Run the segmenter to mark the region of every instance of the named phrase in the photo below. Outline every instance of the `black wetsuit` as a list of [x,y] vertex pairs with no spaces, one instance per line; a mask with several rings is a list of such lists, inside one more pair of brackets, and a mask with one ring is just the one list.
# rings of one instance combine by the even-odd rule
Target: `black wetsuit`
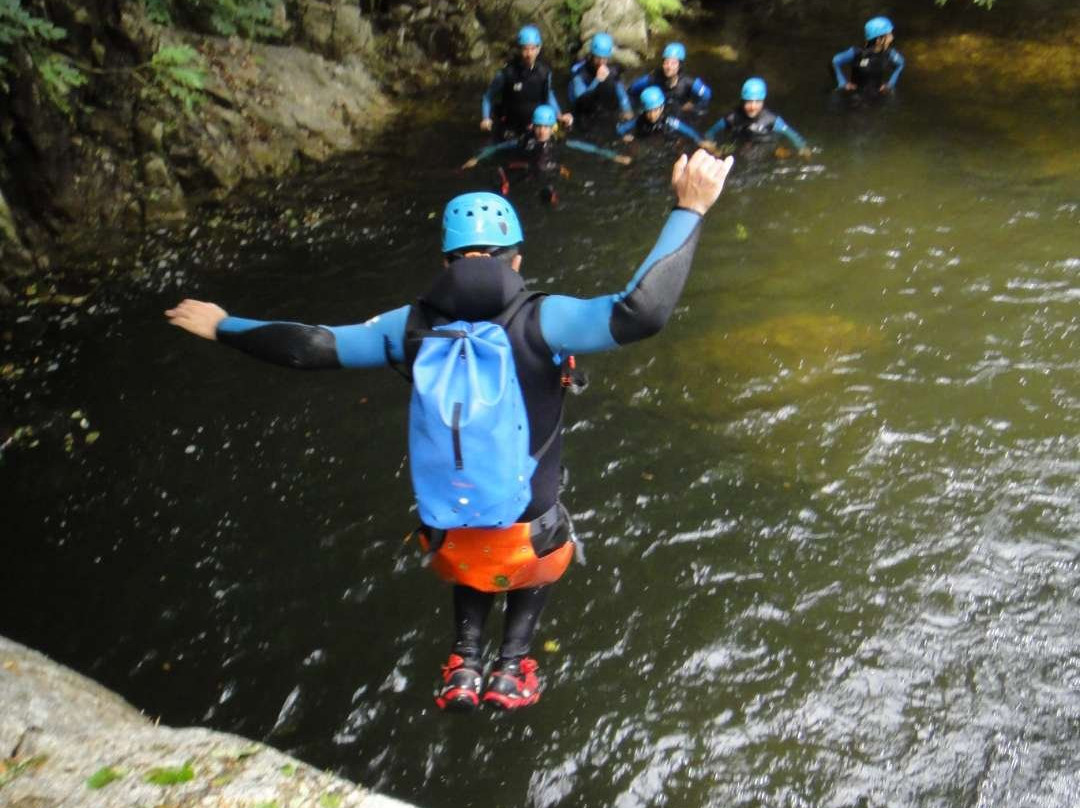
[[694,113],[703,112],[711,97],[711,89],[699,78],[693,78],[680,72],[673,86],[660,67],[634,81],[628,89],[631,96],[640,97],[641,92],[649,86],[656,86],[665,93],[665,110],[668,114],[678,117],[681,113],[685,114],[684,105],[694,104]]
[[608,64],[608,75],[603,81],[597,80],[596,67],[592,59],[587,59],[575,64],[571,69],[571,81],[568,90],[576,125],[587,128],[590,121],[602,113],[620,111],[628,115],[632,112],[632,106],[627,92],[621,79],[621,70],[618,65]]
[[552,75],[550,67],[538,58],[530,69],[519,56],[505,65],[496,75],[484,95],[482,106],[483,118],[493,118],[497,124],[496,131],[497,139],[520,135],[528,130],[536,106],[549,103],[559,114],[559,107],[555,99],[552,86]]
[[770,145],[775,142],[777,135],[783,135],[798,149],[806,148],[806,141],[780,117],[764,106],[757,116],[750,118],[741,104],[719,120],[705,132],[705,139],[715,140],[721,132],[726,133],[726,137],[737,146],[760,145]]

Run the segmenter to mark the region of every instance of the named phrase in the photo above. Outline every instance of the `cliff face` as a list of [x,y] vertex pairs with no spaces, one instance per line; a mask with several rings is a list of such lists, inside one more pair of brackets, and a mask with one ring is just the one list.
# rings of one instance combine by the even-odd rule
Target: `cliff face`
[[240,805],[331,805],[353,808],[411,808],[405,803],[375,794],[245,738],[198,728],[172,729],[150,721],[117,695],[86,678],[21,645],[0,636],[0,804],[7,806],[125,808],[168,804],[174,807]]
[[[305,40],[337,55],[335,60],[304,48],[193,34],[151,23],[140,2],[62,0],[50,5],[50,17],[68,32],[61,46],[87,82],[72,93],[67,112],[48,98],[29,49],[17,49],[8,92],[0,102],[4,124],[0,137],[0,257],[9,273],[30,263],[31,250],[43,261],[48,247],[72,230],[99,227],[136,227],[184,219],[190,205],[205,197],[224,194],[247,178],[285,173],[303,159],[319,160],[339,150],[361,147],[393,109],[361,54],[372,38],[356,14],[320,39],[317,19],[309,13],[313,31]],[[154,54],[184,46],[192,49],[205,91],[190,94],[190,108],[155,81]]]

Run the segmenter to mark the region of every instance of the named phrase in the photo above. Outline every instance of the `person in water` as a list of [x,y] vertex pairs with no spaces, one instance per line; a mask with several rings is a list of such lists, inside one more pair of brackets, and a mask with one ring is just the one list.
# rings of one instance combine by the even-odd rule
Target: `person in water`
[[632,119],[634,115],[630,99],[621,79],[621,68],[611,61],[614,53],[614,41],[610,34],[601,32],[594,35],[590,42],[590,51],[587,58],[576,63],[571,68],[571,80],[569,86],[569,97],[575,120],[584,125],[598,113],[617,111],[623,120]]
[[[548,105],[540,105],[534,110],[530,130],[518,140],[504,142],[487,146],[463,164],[462,169],[469,170],[493,155],[504,155],[508,157],[507,168],[524,172],[526,176],[542,179],[545,183],[540,192],[541,199],[552,205],[558,204],[558,195],[554,184],[556,177],[570,173],[561,163],[559,157],[560,144],[553,138],[557,121],[556,111]],[[562,143],[568,148],[602,157],[624,165],[631,163],[631,158],[584,141],[568,139]],[[505,171],[500,167],[501,191],[505,196],[509,191],[511,182]]]
[[[888,18],[879,16],[868,20],[864,27],[865,42],[862,47],[851,47],[836,54],[831,61],[838,89],[850,93],[856,93],[864,97],[890,93],[894,91],[905,62],[900,53],[893,48],[893,24]],[[845,69],[850,65],[850,76],[845,75]]]
[[[529,650],[552,584],[568,567],[574,546],[566,509],[559,504],[565,364],[569,355],[607,351],[655,335],[671,317],[689,273],[704,217],[719,196],[732,164],[698,149],[690,158],[683,154],[673,165],[671,184],[677,201],[655,244],[625,288],[592,298],[528,292],[521,276],[523,235],[516,213],[508,201],[492,193],[470,193],[453,198],[444,210],[442,237],[443,270],[419,299],[356,324],[332,327],[247,319],[233,316],[214,303],[187,299],[165,313],[172,324],[205,339],[218,341],[264,361],[304,370],[401,366],[415,370],[418,348],[410,335],[429,334],[434,326],[459,320],[480,324],[514,311],[505,326],[528,427],[528,451],[536,461],[524,496],[531,497],[512,526],[421,531],[436,571],[453,582],[455,636],[435,700],[439,708],[469,710],[482,703],[509,710],[534,704],[540,696],[538,665]],[[485,680],[482,653],[485,623],[498,592],[506,592],[506,612],[499,654]],[[480,569],[499,574],[480,577]]]
[[621,122],[616,128],[617,133],[627,142],[657,135],[680,136],[690,139],[695,145],[703,143],[703,138],[691,127],[676,117],[667,113],[664,93],[659,87],[651,86],[642,91],[640,99],[643,110],[634,120]]
[[514,139],[527,131],[534,109],[541,104],[546,104],[554,109],[558,118],[569,128],[574,118],[570,113],[561,113],[553,90],[551,69],[539,56],[542,45],[541,31],[535,26],[527,25],[518,32],[517,41],[519,53],[494,76],[482,99],[482,118],[479,126],[485,131],[494,131],[496,140]]
[[753,144],[774,144],[778,135],[785,137],[802,156],[808,156],[810,152],[805,140],[779,116],[764,106],[764,102],[767,95],[767,86],[764,80],[758,77],[752,77],[744,82],[741,91],[741,103],[731,112],[721,118],[705,132],[706,143],[714,144],[720,134],[724,134],[727,140],[737,148]]
[[686,55],[685,46],[677,41],[667,44],[663,52],[661,65],[653,71],[635,80],[627,90],[632,99],[639,99],[642,93],[649,87],[658,87],[665,94],[665,111],[671,115],[691,113],[703,114],[712,96],[711,88],[700,78],[691,78],[683,72]]

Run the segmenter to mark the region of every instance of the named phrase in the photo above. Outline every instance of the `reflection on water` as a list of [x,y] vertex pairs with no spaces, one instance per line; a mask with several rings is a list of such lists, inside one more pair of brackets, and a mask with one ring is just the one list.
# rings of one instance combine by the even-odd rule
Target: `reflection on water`
[[[21,446],[1,469],[12,553],[3,571],[5,631],[77,665],[172,724],[199,722],[259,737],[384,791],[427,805],[636,806],[1074,806],[1080,797],[1079,541],[1077,164],[1061,158],[1047,170],[1046,153],[1075,155],[1076,109],[1044,126],[1013,98],[1030,151],[992,124],[941,104],[914,63],[895,104],[847,115],[829,107],[814,76],[787,76],[774,105],[816,148],[812,159],[739,166],[701,241],[694,275],[669,330],[652,342],[584,360],[593,384],[568,410],[569,501],[590,557],[559,586],[539,636],[560,650],[539,652],[546,687],[541,705],[521,715],[449,718],[434,711],[430,693],[450,635],[449,598],[400,539],[412,525],[404,459],[404,387],[387,373],[301,374],[269,367],[167,330],[159,312],[180,293],[219,300],[235,313],[334,323],[359,320],[417,295],[436,267],[437,214],[446,198],[485,176],[451,172],[476,144],[466,121],[392,137],[385,153],[343,163],[198,222],[182,241],[123,259],[162,262],[170,274],[58,329],[33,316],[61,361],[51,373],[26,361],[29,397],[12,405],[17,418],[46,410],[64,414],[35,450]],[[618,290],[650,247],[670,202],[664,185],[671,154],[642,152],[630,168],[576,158],[556,211],[527,194],[517,200],[528,234],[525,271],[538,287],[585,295]],[[64,452],[65,415],[77,408],[102,437]],[[733,77],[743,66],[701,55],[702,73]]]

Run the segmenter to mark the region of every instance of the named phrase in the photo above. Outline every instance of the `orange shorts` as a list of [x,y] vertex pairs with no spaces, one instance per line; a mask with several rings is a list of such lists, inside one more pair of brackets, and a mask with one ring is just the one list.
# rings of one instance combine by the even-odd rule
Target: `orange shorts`
[[[457,528],[448,530],[441,545],[431,556],[432,567],[443,579],[486,592],[496,592],[541,586],[555,582],[564,574],[574,555],[573,541],[568,541],[553,551],[539,558],[535,553],[530,538],[530,523],[516,523],[510,527],[498,529],[478,528]],[[431,545],[422,530],[419,535],[422,548],[426,553]]]

